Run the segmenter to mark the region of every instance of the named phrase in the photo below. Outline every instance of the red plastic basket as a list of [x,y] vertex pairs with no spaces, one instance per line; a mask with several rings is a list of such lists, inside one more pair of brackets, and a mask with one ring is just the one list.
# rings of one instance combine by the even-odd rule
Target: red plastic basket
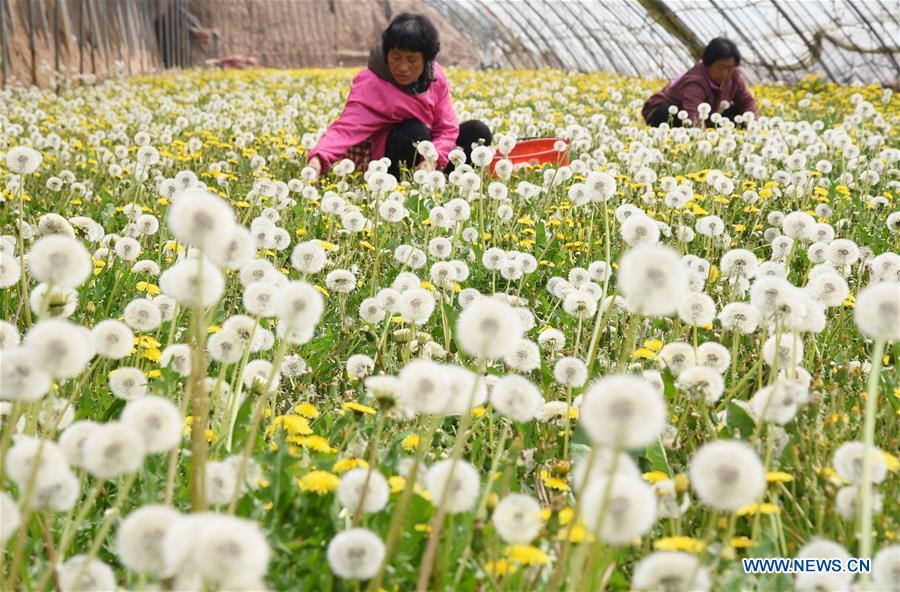
[[[566,144],[566,150],[560,152],[554,149],[554,144],[561,140],[558,138],[534,138],[519,141],[506,157],[516,168],[527,165],[551,164],[555,166],[569,165],[568,149],[569,142],[564,140]],[[497,152],[490,166],[492,173],[497,162],[505,157]]]

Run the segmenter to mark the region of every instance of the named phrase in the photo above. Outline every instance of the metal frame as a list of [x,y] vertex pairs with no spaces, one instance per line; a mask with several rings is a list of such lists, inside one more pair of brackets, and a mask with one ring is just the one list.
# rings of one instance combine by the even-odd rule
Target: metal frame
[[[795,82],[808,73],[818,74],[833,82],[847,83],[856,80],[896,87],[900,78],[900,20],[889,0],[745,0],[739,3],[728,0],[661,0],[660,7],[673,13],[698,38],[704,41],[721,34],[737,39],[744,54],[746,69],[759,79]],[[639,76],[671,77],[684,70],[693,60],[690,49],[649,15],[638,0],[423,0],[434,7],[477,48],[500,47],[504,54],[502,62],[510,67],[561,67],[580,71],[601,70]]]

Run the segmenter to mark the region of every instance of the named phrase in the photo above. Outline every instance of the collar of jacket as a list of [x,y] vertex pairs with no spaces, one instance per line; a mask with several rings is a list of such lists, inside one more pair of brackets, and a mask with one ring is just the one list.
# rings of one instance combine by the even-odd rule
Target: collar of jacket
[[408,94],[415,95],[421,94],[427,91],[434,79],[434,72],[433,61],[426,62],[425,68],[423,73],[416,82],[408,86],[403,86],[396,82],[391,74],[387,64],[385,54],[382,49],[382,44],[379,42],[371,49],[367,66],[371,70],[380,78],[391,83]]

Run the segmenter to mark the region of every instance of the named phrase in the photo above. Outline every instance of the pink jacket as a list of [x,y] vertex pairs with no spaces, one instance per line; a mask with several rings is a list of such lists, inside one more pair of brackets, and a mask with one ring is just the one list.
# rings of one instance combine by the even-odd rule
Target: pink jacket
[[455,147],[459,131],[457,117],[451,101],[447,79],[438,64],[434,62],[434,80],[426,91],[418,95],[409,94],[367,68],[355,75],[344,109],[340,117],[332,124],[309,154],[309,159],[316,155],[322,163],[323,172],[327,171],[333,163],[346,157],[352,147],[371,141],[370,157],[373,161],[384,156],[386,139],[392,125],[413,117],[424,123],[431,131],[432,141],[438,152],[438,168],[443,169],[448,163],[448,154]]
[[701,60],[690,69],[672,81],[662,90],[652,95],[646,102],[642,110],[643,118],[648,121],[656,108],[663,104],[674,105],[686,111],[694,123],[699,123],[698,105],[705,102],[712,108],[712,112],[718,112],[721,101],[729,101],[742,113],[749,111],[757,115],[757,104],[745,83],[738,69],[735,70],[730,79],[720,86],[714,84],[708,75]]

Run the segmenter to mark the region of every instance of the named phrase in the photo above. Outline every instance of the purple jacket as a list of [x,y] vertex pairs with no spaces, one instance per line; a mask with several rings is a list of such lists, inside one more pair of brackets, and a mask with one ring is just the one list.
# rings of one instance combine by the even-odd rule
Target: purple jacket
[[655,109],[664,104],[674,105],[686,111],[696,125],[700,122],[697,108],[700,103],[708,103],[711,108],[711,113],[720,111],[719,107],[722,101],[728,101],[742,113],[750,111],[757,115],[757,103],[748,89],[738,69],[734,70],[733,76],[719,87],[708,76],[704,64],[700,61],[687,71],[673,80],[662,90],[652,95],[646,102],[642,110],[642,116],[648,122]]
[[337,161],[348,156],[348,153],[361,149],[368,151],[368,159],[375,160],[384,156],[386,139],[392,125],[411,118],[418,119],[430,129],[432,141],[438,153],[437,167],[442,170],[447,164],[449,152],[455,147],[459,131],[457,117],[451,101],[448,82],[441,68],[434,63],[434,80],[425,92],[415,95],[407,92],[377,75],[371,68],[366,68],[354,76],[343,113],[328,129],[310,153],[309,158],[317,156],[322,163],[324,173]]

